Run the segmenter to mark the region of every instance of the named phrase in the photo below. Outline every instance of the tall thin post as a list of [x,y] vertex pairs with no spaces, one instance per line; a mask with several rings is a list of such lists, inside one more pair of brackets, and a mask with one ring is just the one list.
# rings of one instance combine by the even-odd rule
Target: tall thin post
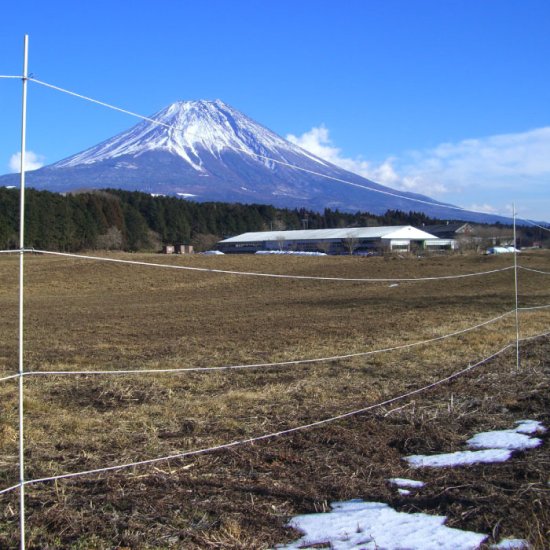
[[516,368],[519,372],[520,366],[519,343],[519,332],[520,334],[518,307],[518,276],[517,253],[517,246],[516,223],[516,213],[515,204],[513,204],[513,243],[514,265],[514,277],[515,299],[515,315],[516,337]]
[[20,248],[19,255],[20,259],[19,270],[19,461],[20,483],[20,549],[25,550],[25,457],[24,434],[24,345],[24,257],[25,237],[24,233],[25,225],[25,169],[26,135],[27,90],[28,78],[28,35],[24,35],[24,57],[22,83],[22,117],[21,140],[20,187]]

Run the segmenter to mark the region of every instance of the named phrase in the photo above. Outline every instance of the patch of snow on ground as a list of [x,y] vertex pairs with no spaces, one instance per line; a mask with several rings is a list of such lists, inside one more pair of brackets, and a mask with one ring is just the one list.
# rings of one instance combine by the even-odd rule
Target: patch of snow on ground
[[[331,512],[296,516],[289,525],[303,532],[304,536],[295,542],[275,548],[294,550],[317,547],[329,547],[334,550],[370,550],[382,548],[386,550],[427,550],[436,549],[469,550],[477,548],[486,539],[487,535],[450,528],[443,525],[446,520],[445,516],[433,516],[421,513],[405,513],[396,511],[385,503],[370,503],[359,500],[333,503]],[[459,466],[481,463],[504,462],[510,458],[514,450],[523,450],[539,445],[541,441],[528,435],[545,432],[546,428],[539,422],[531,420],[520,420],[514,429],[479,433],[468,441],[469,445],[482,450],[456,452],[429,456],[417,455],[405,457],[412,468]],[[412,492],[407,488],[421,488],[424,482],[402,478],[389,478],[389,482],[397,487],[400,494],[407,495]],[[524,550],[529,548],[528,542],[521,539],[504,539],[497,544],[490,545],[491,549]]]
[[211,250],[203,252],[200,254],[207,255],[224,255],[224,253],[220,251],[216,250]]
[[283,255],[290,255],[311,256],[326,256],[326,253],[318,252],[297,251],[275,250],[262,250],[260,251],[256,251],[255,254],[262,255],[270,254]]
[[467,465],[479,463],[502,462],[509,459],[513,451],[532,449],[540,445],[543,441],[528,435],[535,433],[542,433],[547,430],[540,422],[531,420],[516,421],[517,426],[513,429],[484,432],[475,435],[467,441],[468,447],[476,449],[484,449],[475,451],[465,451],[436,455],[414,455],[404,458],[413,468],[426,467],[450,467]]
[[518,433],[514,430],[501,430],[478,433],[467,441],[468,447],[476,449],[495,449],[524,450],[534,448],[541,444],[542,440],[520,433]]
[[521,539],[504,539],[496,544],[492,544],[489,548],[493,550],[529,550],[529,544],[527,540]]
[[487,537],[486,535],[447,527],[443,525],[446,520],[446,516],[434,516],[421,513],[407,513],[397,512],[385,503],[371,503],[358,500],[353,501],[332,503],[332,512],[303,515],[295,517],[289,524],[305,533],[302,538],[288,545],[276,547],[283,549],[296,550],[324,544],[334,550],[371,550],[383,548],[387,550],[396,550],[405,548],[409,550],[440,550],[444,549],[455,550],[471,550],[478,547]]
[[419,488],[424,487],[425,483],[421,481],[414,480],[403,478],[391,478],[387,480],[393,485],[403,488]]
[[515,432],[524,434],[545,433],[546,429],[541,422],[532,420],[521,420],[516,422],[517,426],[514,430]]
[[489,450],[471,451],[464,451],[435,455],[412,455],[404,458],[412,468],[430,467],[450,467],[470,465],[480,463],[504,462],[511,457],[512,451],[503,449],[487,449]]

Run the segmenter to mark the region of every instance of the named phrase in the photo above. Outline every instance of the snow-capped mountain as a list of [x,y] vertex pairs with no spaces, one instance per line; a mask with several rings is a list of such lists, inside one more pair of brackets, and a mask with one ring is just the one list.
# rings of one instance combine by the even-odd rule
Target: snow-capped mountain
[[[116,188],[141,191],[157,195],[175,195],[200,201],[215,201],[270,204],[285,207],[303,207],[315,210],[327,208],[382,213],[389,209],[421,211],[442,218],[487,221],[487,216],[473,213],[459,212],[425,196],[395,191],[328,163],[284,139],[220,100],[210,101],[200,100],[174,103],[126,131],[80,153],[27,174],[27,185],[40,189],[63,192],[79,189]],[[17,174],[0,176],[0,186],[17,184]],[[428,204],[395,197],[393,193],[424,201]],[[382,192],[366,190],[362,186]]]
[[149,151],[162,151],[170,153],[183,159],[198,172],[206,173],[200,153],[220,158],[224,151],[235,151],[252,156],[269,167],[274,164],[258,155],[275,156],[284,161],[284,151],[290,149],[293,153],[304,154],[316,162],[325,163],[258,124],[238,111],[228,106],[218,99],[214,101],[199,101],[175,102],[149,119],[142,122],[130,130],[85,151],[52,165],[58,168],[74,167],[80,164],[90,164],[127,155],[137,157]]

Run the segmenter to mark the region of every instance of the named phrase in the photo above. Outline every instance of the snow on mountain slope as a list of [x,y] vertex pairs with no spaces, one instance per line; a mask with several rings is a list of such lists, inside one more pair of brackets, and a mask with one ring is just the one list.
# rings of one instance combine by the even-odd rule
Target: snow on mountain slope
[[129,130],[92,148],[52,165],[57,168],[75,167],[81,164],[89,164],[128,155],[136,157],[146,152],[160,150],[179,156],[187,162],[191,167],[200,172],[204,171],[200,154],[206,151],[219,160],[222,150],[231,150],[250,155],[258,161],[269,167],[274,163],[261,156],[271,157],[284,162],[288,162],[284,151],[306,156],[323,167],[326,163],[280,137],[220,100],[210,101],[201,100],[197,101],[176,102]]

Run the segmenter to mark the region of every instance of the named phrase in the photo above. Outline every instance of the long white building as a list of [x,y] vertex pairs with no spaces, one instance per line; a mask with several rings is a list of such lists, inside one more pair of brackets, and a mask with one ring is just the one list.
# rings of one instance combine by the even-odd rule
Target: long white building
[[264,250],[286,250],[319,251],[335,254],[343,254],[391,251],[406,251],[425,249],[439,250],[448,249],[454,249],[455,240],[449,239],[440,239],[426,232],[408,225],[409,226],[391,226],[306,230],[249,232],[223,240],[218,243],[218,250],[227,253],[252,253]]

